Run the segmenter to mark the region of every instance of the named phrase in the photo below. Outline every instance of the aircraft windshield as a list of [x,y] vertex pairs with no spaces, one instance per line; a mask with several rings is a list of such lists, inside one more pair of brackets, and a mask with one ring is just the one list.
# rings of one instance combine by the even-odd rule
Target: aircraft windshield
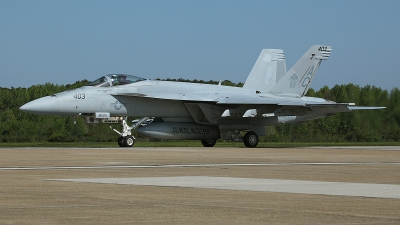
[[94,81],[89,83],[87,86],[103,87],[107,87],[114,86],[123,85],[137,82],[142,81],[147,79],[131,75],[119,74],[110,74],[105,76],[104,76]]

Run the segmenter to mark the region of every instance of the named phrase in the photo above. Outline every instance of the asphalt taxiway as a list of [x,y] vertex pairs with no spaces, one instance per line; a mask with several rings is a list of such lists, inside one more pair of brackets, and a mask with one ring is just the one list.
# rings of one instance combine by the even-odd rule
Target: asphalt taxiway
[[400,224],[400,147],[364,147],[286,148],[279,149],[265,148],[133,148],[0,148],[0,224],[217,224],[375,224],[379,223]]

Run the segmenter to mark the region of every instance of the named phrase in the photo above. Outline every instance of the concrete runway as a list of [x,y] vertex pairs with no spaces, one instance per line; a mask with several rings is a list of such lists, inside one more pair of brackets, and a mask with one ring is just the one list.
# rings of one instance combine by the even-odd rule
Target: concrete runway
[[400,224],[400,147],[318,147],[316,148],[286,148],[282,149],[262,148],[251,149],[243,148],[123,148],[106,149],[98,148],[0,148],[0,224],[267,224]]

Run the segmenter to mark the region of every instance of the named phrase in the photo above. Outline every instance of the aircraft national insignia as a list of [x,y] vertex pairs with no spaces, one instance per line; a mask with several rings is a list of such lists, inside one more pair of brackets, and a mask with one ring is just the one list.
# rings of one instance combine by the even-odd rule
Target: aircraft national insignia
[[119,110],[125,106],[120,102],[118,101],[114,102],[116,103],[111,103],[110,106],[116,108],[114,109]]
[[298,80],[298,76],[295,74],[294,74],[289,78],[290,84],[290,88],[295,88],[296,82]]

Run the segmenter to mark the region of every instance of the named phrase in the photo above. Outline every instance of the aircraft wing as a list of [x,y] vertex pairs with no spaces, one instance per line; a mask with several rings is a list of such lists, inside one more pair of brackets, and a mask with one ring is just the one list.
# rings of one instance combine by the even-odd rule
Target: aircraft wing
[[330,113],[349,112],[355,110],[366,110],[383,109],[387,107],[362,106],[355,106],[355,104],[353,103],[325,103],[323,104],[306,104],[305,106],[313,109],[313,111],[317,111],[326,113]]
[[306,102],[303,102],[296,100],[288,98],[270,98],[258,96],[244,95],[238,95],[236,96],[230,96],[222,98],[220,98],[215,102],[218,104],[230,104],[251,105],[265,105],[269,104],[278,105],[287,105],[300,106],[304,106]]
[[149,98],[158,99],[170,100],[185,101],[190,101],[211,102],[216,102],[218,97],[216,94],[206,93],[160,93],[150,94],[130,93],[119,93],[115,94],[111,94],[114,96],[118,96],[137,97]]
[[380,109],[384,109],[387,107],[383,107],[367,106],[350,106],[348,107],[351,111],[358,110],[371,110]]
[[126,96],[159,99],[183,101],[188,102],[200,102],[217,104],[224,109],[224,105],[246,105],[249,109],[256,108],[267,105],[274,105],[284,107],[285,115],[289,115],[291,112],[298,111],[300,107],[304,109],[308,108],[315,112],[335,114],[342,112],[349,112],[353,110],[378,109],[386,108],[384,107],[355,106],[354,103],[317,102],[305,101],[298,98],[286,97],[273,97],[266,95],[248,95],[244,94],[240,95],[229,95],[218,93],[206,93],[203,92],[199,93],[153,93],[149,94],[127,93],[119,93],[113,95],[120,96]]
[[[276,97],[278,96],[270,97],[261,95],[257,96],[251,95],[239,95],[235,96],[231,96],[223,98],[218,99],[217,104],[229,104],[252,105],[273,105],[288,106],[292,106],[296,107],[301,106],[313,108],[340,108],[350,106],[354,106],[354,103],[344,103],[326,102],[304,101],[299,98],[283,97]],[[351,110],[346,110],[349,111]]]
[[152,94],[130,93],[118,93],[112,95],[119,96],[138,97],[160,99],[170,100],[185,101],[208,102],[213,102],[219,105],[268,105],[291,106],[298,107],[300,106],[312,108],[334,108],[341,109],[340,112],[356,110],[381,109],[385,108],[387,107],[358,106],[355,106],[354,103],[343,103],[321,102],[311,102],[303,101],[297,98],[275,97],[270,97],[261,95],[257,96],[251,95],[232,95],[226,96],[225,94],[211,93],[206,93],[202,92],[200,93],[158,93]]
[[128,93],[122,93],[112,94],[115,96],[119,96],[138,97],[169,100],[185,101],[206,102],[212,102],[218,104],[248,105],[286,105],[301,106],[305,106],[305,102],[294,98],[276,97],[271,97],[248,95],[229,95],[218,93],[208,93],[203,92],[199,93],[154,93],[150,94]]

